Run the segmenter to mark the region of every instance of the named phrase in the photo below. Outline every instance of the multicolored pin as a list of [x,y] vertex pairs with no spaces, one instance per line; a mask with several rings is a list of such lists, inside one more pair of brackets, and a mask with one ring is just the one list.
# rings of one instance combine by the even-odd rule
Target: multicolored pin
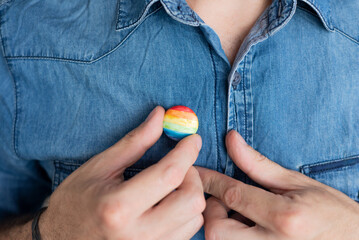
[[185,106],[179,106],[174,106],[167,110],[164,117],[163,126],[164,131],[167,136],[172,139],[178,141],[185,137],[196,133],[198,129],[198,119],[195,113],[189,108]]

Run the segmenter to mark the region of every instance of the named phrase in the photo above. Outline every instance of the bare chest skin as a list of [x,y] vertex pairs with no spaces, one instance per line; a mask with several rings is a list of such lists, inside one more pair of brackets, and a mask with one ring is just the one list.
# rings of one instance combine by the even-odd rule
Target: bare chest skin
[[231,65],[232,65],[236,55],[244,39],[248,34],[250,30],[263,12],[271,3],[271,0],[198,0],[187,0],[188,5],[216,32],[220,39],[222,47]]

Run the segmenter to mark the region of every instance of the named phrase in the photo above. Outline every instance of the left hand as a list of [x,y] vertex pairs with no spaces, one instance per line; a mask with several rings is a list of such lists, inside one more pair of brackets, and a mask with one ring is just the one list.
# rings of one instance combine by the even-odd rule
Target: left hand
[[[344,194],[332,188],[310,178],[298,172],[286,169],[271,161],[250,147],[236,131],[231,131],[227,136],[226,141],[227,149],[231,158],[238,167],[252,179],[263,186],[266,190],[249,185],[214,171],[198,167],[199,172],[206,192],[213,196],[207,200],[207,206],[204,214],[206,239],[219,239],[224,240],[235,239],[258,240],[328,240],[332,239],[349,240],[358,239],[359,233],[359,204],[354,201]],[[227,212],[230,208],[236,212],[236,219],[228,217]],[[248,218],[252,224],[247,225]]]

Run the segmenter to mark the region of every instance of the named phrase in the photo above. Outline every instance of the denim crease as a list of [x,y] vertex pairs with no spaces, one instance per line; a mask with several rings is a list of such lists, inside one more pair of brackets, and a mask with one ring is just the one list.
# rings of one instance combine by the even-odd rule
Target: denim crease
[[[232,65],[228,61],[216,32],[201,19],[187,4],[185,0],[146,0],[72,1],[2,0],[0,7],[0,219],[33,212],[40,208],[44,200],[75,170],[93,156],[105,150],[142,122],[155,106],[160,105],[167,109],[175,105],[185,105],[194,110],[200,120],[198,132],[203,140],[203,146],[195,165],[215,170],[249,184],[257,185],[233,163],[226,151],[225,136],[232,129],[237,130],[254,149],[286,168],[298,171],[316,180],[340,190],[354,200],[359,202],[359,60],[359,30],[356,16],[359,9],[359,1],[309,0],[274,0],[257,21],[243,42]],[[128,179],[157,162],[174,147],[177,143],[162,135],[158,142],[137,162],[125,171],[124,176]],[[192,239],[204,239],[203,228]]]

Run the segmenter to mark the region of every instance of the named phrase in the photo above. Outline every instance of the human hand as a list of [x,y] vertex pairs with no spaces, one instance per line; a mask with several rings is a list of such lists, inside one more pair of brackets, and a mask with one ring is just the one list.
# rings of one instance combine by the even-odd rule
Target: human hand
[[198,231],[203,224],[202,212],[205,206],[202,184],[197,170],[192,166],[198,155],[202,144],[200,136],[192,135],[179,142],[175,148],[156,164],[146,169],[128,181],[123,181],[123,174],[124,170],[138,160],[161,136],[164,111],[163,107],[157,107],[140,126],[128,134],[117,143],[108,149],[92,158],[63,181],[50,198],[48,209],[42,215],[39,223],[40,231],[44,239],[159,239],[189,239]]
[[[236,131],[231,131],[226,138],[226,144],[229,155],[236,165],[252,179],[269,190],[268,191],[246,184],[214,171],[203,168],[198,168],[204,187],[204,191],[212,195],[207,201],[207,206],[204,212],[206,239],[217,239],[226,240],[235,239],[258,240],[328,240],[332,239],[349,240],[359,239],[359,204],[352,200],[344,194],[332,188],[310,178],[298,172],[286,169],[271,161],[250,147]],[[234,218],[229,218],[227,213],[229,209],[235,210]]]

